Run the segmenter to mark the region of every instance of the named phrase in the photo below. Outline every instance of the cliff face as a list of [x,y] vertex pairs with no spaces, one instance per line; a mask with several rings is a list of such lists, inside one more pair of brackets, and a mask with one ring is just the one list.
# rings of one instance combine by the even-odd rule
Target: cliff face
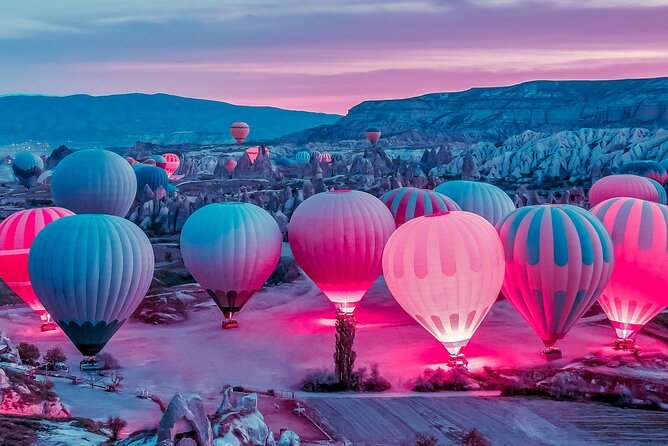
[[476,88],[456,93],[437,93],[406,99],[364,102],[352,108],[347,115],[335,123],[300,132],[286,137],[284,141],[297,143],[357,139],[363,139],[365,127],[372,124],[381,128],[384,138],[390,137],[395,145],[421,143],[432,144],[456,141],[502,140],[526,130],[549,133],[582,128],[625,128],[641,127],[651,129],[668,126],[668,78],[607,81],[534,81],[507,87],[489,88]]

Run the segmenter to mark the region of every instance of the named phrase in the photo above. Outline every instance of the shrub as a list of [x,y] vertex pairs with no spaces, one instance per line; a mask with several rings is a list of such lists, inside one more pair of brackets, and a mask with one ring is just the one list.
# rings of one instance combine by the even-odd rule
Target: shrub
[[320,369],[310,373],[304,379],[301,384],[302,390],[310,392],[333,392],[346,390],[346,385],[339,381],[338,377],[332,372],[324,369]]
[[23,363],[29,365],[35,365],[39,359],[41,354],[37,346],[26,342],[20,342],[17,347],[20,358]]
[[389,381],[380,375],[379,367],[377,363],[373,363],[371,367],[371,371],[369,377],[364,380],[363,385],[365,391],[378,392],[389,390],[392,387]]
[[417,378],[412,388],[413,391],[423,392],[446,391],[450,390],[459,391],[465,390],[468,383],[468,379],[461,367],[456,367],[447,371],[441,368],[433,369],[428,369],[424,371],[422,376]]
[[116,441],[114,440],[118,440],[121,432],[127,425],[127,422],[123,419],[119,417],[109,417],[106,423],[106,426],[110,433],[110,439]]
[[109,353],[102,352],[97,354],[95,359],[100,365],[102,370],[116,370],[120,368],[120,365],[114,356]]
[[432,434],[428,433],[418,433],[416,436],[415,446],[435,446],[439,443],[437,437]]
[[462,446],[491,446],[491,442],[479,431],[476,429],[472,429],[463,432],[458,436],[459,444]]
[[60,347],[55,347],[46,351],[44,358],[46,362],[52,365],[61,362],[63,363],[67,361],[67,357],[66,356]]

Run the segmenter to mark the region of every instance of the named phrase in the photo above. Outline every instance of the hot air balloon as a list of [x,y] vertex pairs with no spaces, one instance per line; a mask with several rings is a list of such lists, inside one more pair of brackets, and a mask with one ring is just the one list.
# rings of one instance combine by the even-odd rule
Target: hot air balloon
[[467,212],[446,212],[414,218],[398,228],[387,242],[383,256],[383,272],[388,288],[401,307],[424,328],[443,344],[450,354],[449,366],[467,362],[461,350],[468,342],[495,302],[502,285],[505,266],[503,262],[503,248],[494,227],[480,216]]
[[95,213],[125,216],[132,205],[137,187],[137,183],[133,169],[121,156],[107,150],[91,149],[78,151],[69,155],[60,162],[54,170],[51,179],[51,190],[55,204],[73,211],[77,214]]
[[668,182],[668,174],[663,166],[659,162],[644,160],[646,161],[638,161],[628,162],[621,166],[620,173],[623,174],[632,174],[653,179],[663,186]]
[[167,161],[165,157],[161,155],[156,154],[148,156],[150,160],[151,159],[155,161],[155,165],[160,168],[164,170],[165,170],[167,165]]
[[380,139],[381,135],[381,131],[378,127],[372,126],[371,126],[366,129],[365,134],[366,138],[371,144],[375,145],[376,142]]
[[125,159],[130,165],[134,165],[140,163],[137,161],[133,158],[129,156],[128,155]]
[[230,158],[225,161],[224,166],[227,172],[230,174],[233,172],[237,164],[237,161],[231,158]]
[[318,159],[319,162],[329,164],[332,162],[332,158],[331,154],[330,154],[326,152],[322,153]]
[[231,125],[230,130],[231,134],[238,144],[242,144],[245,139],[249,134],[250,128],[248,124],[244,122],[236,122]]
[[384,245],[396,226],[392,215],[382,202],[368,193],[357,191],[342,190],[319,193],[305,200],[293,213],[288,229],[290,245],[296,262],[336,307],[338,311],[350,314],[369,288],[381,273],[381,258]]
[[147,165],[156,166],[157,168],[157,163],[155,159],[151,158],[146,158],[140,163],[143,164]]
[[500,237],[504,248],[506,263],[506,272],[503,287],[503,293],[513,306],[541,338],[547,349],[543,353],[547,359],[561,358],[561,352],[553,345],[565,336],[570,329],[593,304],[609,281],[614,267],[614,253],[611,239],[606,229],[595,216],[581,208],[571,205],[543,205],[523,207],[510,213],[498,226]]
[[177,191],[177,188],[169,183],[169,179],[166,172],[162,169],[156,166],[146,165],[134,165],[134,171],[136,178],[136,197],[141,200],[145,193],[147,186],[153,192],[157,191],[158,187],[162,186],[167,193]]
[[223,323],[223,328],[233,328],[239,326],[232,316],[241,309],[257,290],[261,288],[276,267],[280,257],[282,245],[282,234],[274,218],[265,210],[252,204],[231,202],[225,203],[210,204],[199,209],[187,219],[181,234],[181,250],[184,263],[192,275],[211,296],[223,313],[226,319]]
[[154,254],[149,240],[139,227],[120,217],[108,215],[86,214],[59,219],[48,225],[40,232],[34,241],[29,253],[29,273],[35,292],[45,308],[81,353],[90,358],[99,353],[110,339],[132,314],[146,294],[152,279],[154,268]]
[[590,211],[603,222],[612,237],[616,265],[610,280],[598,300],[617,333],[616,347],[624,349],[633,348],[635,341],[633,337],[644,325],[668,306],[668,295],[665,291],[668,287],[668,207],[648,201],[631,198],[613,198],[599,204]]
[[514,203],[506,193],[496,186],[486,183],[474,181],[457,180],[446,182],[436,187],[434,191],[450,197],[460,206],[462,210],[475,213],[483,217],[493,225],[495,225],[508,214],[515,209]]
[[311,160],[315,160],[319,162],[322,155],[322,153],[316,150],[314,150],[309,152],[310,156],[309,159]]
[[32,309],[39,315],[43,322],[41,331],[55,330],[55,324],[51,321],[49,316],[33,290],[28,273],[28,259],[29,251],[37,234],[47,225],[60,218],[75,215],[67,209],[56,207],[47,207],[20,211],[12,214],[0,224],[0,254],[1,260],[0,275],[9,288],[17,295]]
[[310,162],[311,156],[309,152],[305,151],[300,151],[295,154],[295,158],[297,162],[301,165],[304,165],[309,163]]
[[180,160],[179,156],[173,153],[166,153],[162,155],[166,161],[166,165],[164,169],[170,179],[175,172],[176,172],[180,164]]
[[451,198],[433,191],[411,187],[401,187],[387,192],[380,198],[392,213],[394,217],[397,227],[414,218],[425,215],[447,211],[459,211],[462,209]]
[[50,179],[53,172],[52,170],[46,170],[38,177],[37,182],[38,184],[49,185],[50,183]]
[[246,153],[249,157],[251,164],[254,164],[255,161],[260,152],[264,152],[263,153],[268,155],[269,151],[266,147],[262,146],[258,146],[256,147],[252,147],[245,150]]
[[662,204],[666,204],[667,198],[665,189],[654,179],[628,174],[608,176],[600,179],[593,184],[589,192],[589,202],[592,207],[610,198],[625,197],[636,198],[656,202]]
[[39,156],[32,152],[23,151],[16,154],[11,166],[12,172],[21,185],[27,188],[34,187],[38,178],[42,173],[44,168],[43,160]]

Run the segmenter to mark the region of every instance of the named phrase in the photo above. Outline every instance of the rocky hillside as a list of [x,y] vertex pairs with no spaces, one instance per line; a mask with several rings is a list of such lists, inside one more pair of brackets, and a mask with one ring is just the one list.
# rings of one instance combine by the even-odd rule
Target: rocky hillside
[[169,144],[178,143],[234,143],[229,133],[229,125],[235,121],[245,121],[251,125],[250,140],[262,140],[275,138],[319,125],[332,123],[339,119],[337,115],[285,110],[279,108],[240,106],[222,102],[187,98],[162,94],[122,94],[124,95],[100,96],[77,95],[62,97],[38,96],[0,96],[0,144],[19,143],[28,140],[47,142],[53,145],[65,143],[71,147],[94,147],[127,146],[134,144],[137,140]]
[[668,126],[668,78],[605,81],[534,81],[506,87],[486,88],[475,88],[462,92],[430,94],[413,98],[364,102],[352,108],[347,115],[335,123],[300,132],[283,139],[283,141],[297,143],[354,140],[363,139],[365,127],[372,124],[381,128],[384,140],[390,145],[440,144],[453,141],[500,141],[528,130],[544,133],[552,133],[583,128],[604,128],[639,127],[654,129]]

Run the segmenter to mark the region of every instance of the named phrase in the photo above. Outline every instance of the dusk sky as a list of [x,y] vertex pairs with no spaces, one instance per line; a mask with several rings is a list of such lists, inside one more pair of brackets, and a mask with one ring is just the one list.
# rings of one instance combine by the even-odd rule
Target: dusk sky
[[413,0],[332,0],[328,1],[266,0],[118,0],[110,1],[70,0],[51,1],[21,0],[0,3],[0,94],[31,93],[63,95],[77,93],[98,95],[130,92],[165,93],[218,100],[247,105],[271,105],[285,108],[342,113],[363,100],[407,97],[431,92],[456,91],[476,86],[506,85],[533,79],[601,79],[668,76],[668,0]]

